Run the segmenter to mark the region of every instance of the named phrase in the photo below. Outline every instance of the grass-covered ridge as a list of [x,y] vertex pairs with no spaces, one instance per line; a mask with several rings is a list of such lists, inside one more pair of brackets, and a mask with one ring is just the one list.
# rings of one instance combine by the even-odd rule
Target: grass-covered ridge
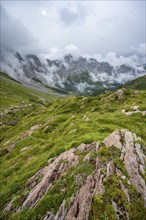
[[136,79],[126,83],[124,86],[125,88],[134,89],[142,90],[146,90],[146,75],[142,76]]
[[[132,110],[134,106],[139,106],[139,109],[146,110],[146,90],[135,91],[126,89],[123,94],[123,97],[119,99],[117,93],[108,93],[103,95],[91,97],[81,97],[55,98],[39,92],[31,91],[16,82],[12,81],[4,76],[2,76],[1,83],[1,104],[2,108],[1,125],[1,131],[0,166],[1,170],[0,175],[0,183],[1,187],[0,194],[0,199],[1,203],[0,208],[2,219],[31,219],[39,219],[40,213],[44,215],[48,208],[52,208],[52,204],[54,204],[54,212],[56,212],[60,202],[59,188],[62,183],[61,179],[56,183],[49,193],[45,195],[36,208],[30,211],[26,210],[20,214],[3,215],[3,210],[8,202],[17,196],[16,203],[16,207],[21,201],[21,193],[25,193],[22,189],[29,178],[35,174],[38,170],[46,165],[48,160],[73,147],[77,147],[82,143],[91,143],[94,141],[98,141],[102,142],[105,137],[115,130],[125,128],[135,133],[142,138],[142,140],[146,145],[146,117],[140,113],[136,113],[128,116],[121,110],[125,109],[127,111]],[[71,194],[76,188],[74,181],[70,175],[70,169],[66,175],[67,184],[69,184],[67,198],[70,199]],[[80,173],[84,173],[89,175],[92,171],[92,163],[85,166],[79,166],[77,170],[73,172]],[[33,131],[30,135],[26,135],[32,127],[38,125],[37,129]],[[16,110],[9,107],[23,105],[24,107]],[[13,149],[9,152],[8,148],[14,143]],[[95,204],[100,202],[100,198],[95,198]],[[7,113],[4,109],[8,109]]]

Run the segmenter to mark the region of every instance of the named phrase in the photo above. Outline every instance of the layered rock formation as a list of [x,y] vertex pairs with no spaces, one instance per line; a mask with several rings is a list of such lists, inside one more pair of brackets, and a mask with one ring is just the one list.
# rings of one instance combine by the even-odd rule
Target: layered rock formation
[[[9,203],[5,209],[5,211],[10,211],[21,212],[26,207],[29,209],[36,207],[40,200],[47,194],[48,194],[50,189],[54,187],[55,182],[60,180],[61,176],[65,180],[67,172],[73,169],[72,173],[69,175],[74,175],[77,187],[71,195],[69,202],[66,201],[66,197],[63,198],[57,212],[55,214],[51,209],[40,219],[49,220],[78,220],[99,219],[103,219],[103,216],[112,215],[111,219],[131,219],[131,207],[133,207],[137,199],[141,205],[146,207],[146,188],[144,179],[146,158],[143,152],[143,146],[139,137],[127,130],[116,130],[101,143],[83,144],[76,148],[73,148],[59,155],[58,157],[49,159],[48,165],[39,171],[27,181],[24,188],[29,189],[29,193],[22,199],[20,204],[13,210],[13,202],[15,198]],[[82,166],[87,165],[91,164],[93,168],[88,176],[82,173],[75,174],[75,170]],[[65,186],[60,193],[60,196],[66,190]],[[108,212],[108,206],[110,206],[110,215]],[[139,207],[143,210],[145,208]]]

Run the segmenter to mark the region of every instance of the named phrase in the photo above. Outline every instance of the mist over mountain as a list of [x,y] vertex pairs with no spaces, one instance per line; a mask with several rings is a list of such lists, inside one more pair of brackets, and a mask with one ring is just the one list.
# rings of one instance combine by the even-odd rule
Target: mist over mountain
[[[22,83],[27,83],[31,85],[38,84],[42,86],[47,86],[55,88],[58,88],[70,93],[71,92],[77,94],[93,94],[102,92],[116,87],[128,81],[136,78],[136,77],[144,75],[145,70],[144,65],[139,63],[138,56],[121,57],[117,57],[113,54],[111,54],[106,57],[99,60],[95,58],[84,55],[80,56],[82,55],[75,53],[64,54],[68,51],[63,51],[65,53],[57,59],[51,59],[51,55],[48,55],[48,58],[41,55],[30,54],[26,55],[22,55],[18,52],[17,52],[3,48],[1,51],[1,63],[0,65],[1,71],[6,72],[8,75]],[[113,59],[109,60],[110,55]]]
[[97,94],[114,88],[126,82],[144,74],[144,67],[146,55],[145,32],[145,1],[123,1],[110,2],[102,1],[68,1],[37,1],[37,3],[33,1],[2,1],[1,6],[1,66],[0,64],[1,71],[5,72],[18,81],[37,87],[52,87],[68,93],[79,94]]

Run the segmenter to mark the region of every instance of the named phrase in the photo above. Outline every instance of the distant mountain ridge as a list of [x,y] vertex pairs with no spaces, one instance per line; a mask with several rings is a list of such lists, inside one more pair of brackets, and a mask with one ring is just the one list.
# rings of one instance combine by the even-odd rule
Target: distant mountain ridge
[[110,63],[106,62],[99,62],[94,58],[87,58],[80,56],[78,58],[74,58],[73,55],[69,54],[65,55],[62,59],[58,60],[44,59],[38,57],[38,56],[31,54],[25,56],[21,56],[19,52],[16,52],[8,50],[3,50],[1,54],[1,71],[3,71],[15,79],[23,83],[28,83],[31,85],[48,86],[53,88],[60,89],[65,92],[86,95],[97,94],[117,87],[121,84],[140,76],[144,74],[144,65],[134,67],[123,63],[122,65],[114,67]]

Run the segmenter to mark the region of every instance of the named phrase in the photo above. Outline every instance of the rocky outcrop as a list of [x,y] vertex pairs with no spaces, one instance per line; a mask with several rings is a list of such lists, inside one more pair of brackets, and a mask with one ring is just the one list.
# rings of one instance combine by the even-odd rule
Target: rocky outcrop
[[146,115],[146,111],[145,110],[143,111],[139,110],[139,106],[133,106],[130,108],[134,110],[132,111],[127,111],[124,109],[123,108],[121,112],[127,114],[125,115],[129,116],[136,113],[141,113],[144,117]]
[[101,166],[98,158],[97,156],[96,163],[96,169],[95,173],[89,176],[88,177],[85,183],[81,188],[74,199],[71,203],[67,213],[64,217],[63,219],[69,220],[72,219],[72,220],[79,219],[88,219],[89,217],[90,208],[92,200],[93,195],[96,194],[103,194],[104,190],[103,183],[103,175],[100,174],[100,168]]
[[[92,201],[92,198],[97,195],[103,195],[105,191],[104,186],[104,182],[111,174],[115,174],[120,177],[120,185],[121,189],[125,195],[128,203],[130,202],[130,198],[129,191],[123,183],[122,180],[127,180],[128,185],[132,184],[141,195],[144,201],[145,206],[146,204],[146,191],[144,179],[141,175],[140,166],[142,167],[142,170],[144,170],[145,162],[145,157],[143,153],[141,145],[135,141],[140,141],[140,138],[133,134],[127,130],[117,130],[108,137],[103,142],[107,148],[114,145],[116,147],[121,151],[121,159],[124,164],[129,177],[129,179],[114,165],[112,160],[105,165],[103,165],[98,157],[96,159],[96,168],[95,172],[88,177],[84,185],[80,189],[77,193],[72,199],[70,204],[66,209],[64,200],[56,216],[50,217],[45,216],[44,220],[52,219],[57,220],[57,219],[64,220],[85,220],[89,219],[89,215]],[[127,211],[118,205],[115,201],[111,200],[111,203],[115,212],[116,219],[129,219],[129,215]],[[85,146],[80,146],[80,150],[84,150]],[[106,171],[103,175],[101,171],[103,169]],[[89,152],[86,157],[89,159]],[[98,213],[98,207],[97,210]]]
[[[107,187],[111,186],[105,184],[116,184],[117,189],[113,185],[113,190],[118,190],[117,193],[120,190],[119,198],[112,195],[106,198],[113,208],[116,219],[130,219],[129,214],[129,210],[122,203],[117,200],[120,198],[125,198],[126,204],[130,204],[132,198],[130,190],[131,185],[140,194],[146,207],[146,186],[143,178],[146,160],[146,158],[143,152],[141,141],[141,139],[127,130],[116,130],[100,144],[95,142],[91,144],[82,144],[76,148],[72,148],[56,157],[49,159],[47,166],[40,170],[32,177],[27,181],[24,188],[29,189],[29,192],[20,205],[14,210],[20,213],[25,206],[30,209],[36,206],[36,205],[45,194],[54,186],[54,182],[59,180],[61,176],[65,175],[69,169],[73,167],[76,168],[82,164],[80,163],[94,164],[94,170],[87,176],[82,173],[78,173],[75,177],[75,182],[78,187],[72,194],[70,200],[66,205],[66,197],[63,198],[62,203],[58,209],[57,213],[53,213],[53,210],[48,210],[46,214],[41,218],[45,220],[88,220],[89,218],[92,207],[92,202],[95,197],[99,196],[103,197],[107,195]],[[12,206],[13,200],[5,207],[5,211],[9,211]],[[125,171],[115,163],[116,160],[120,161]],[[113,156],[116,150],[118,153],[115,159]],[[111,150],[114,145],[113,154]],[[98,213],[98,206],[97,211]]]
[[21,105],[17,105],[11,106],[3,111],[0,112],[0,115],[1,117],[11,113],[12,112],[20,111],[22,109],[32,106],[32,104],[23,104]]
[[[61,204],[60,208],[55,216],[49,213],[49,215],[47,214],[44,219],[45,220],[50,220],[48,219],[57,220],[81,220],[87,220],[89,217],[90,210],[93,196],[96,195],[102,195],[104,192],[103,180],[105,177],[105,175],[101,174],[101,168],[103,168],[102,164],[101,164],[99,159],[97,156],[96,161],[96,168],[95,172],[87,177],[86,181],[80,189],[76,194],[76,195],[72,197],[70,204],[66,209],[65,206],[65,201],[63,201],[62,206]],[[113,173],[113,169],[111,167],[111,163],[106,167],[105,165],[105,169],[107,169],[109,173],[109,175]]]
[[76,167],[78,164],[80,157],[75,153],[79,152],[89,150],[96,148],[96,143],[92,143],[94,144],[81,144],[77,149],[73,148],[59,155],[58,157],[49,159],[48,164],[48,165],[39,171],[32,178],[28,180],[25,186],[25,188],[27,188],[31,189],[29,194],[23,203],[17,210],[19,211],[24,207],[26,206],[30,208],[34,207],[38,202],[43,195],[53,186],[54,181],[58,179],[62,175],[73,166]]
[[143,153],[143,151],[140,143],[138,142],[142,140],[141,139],[127,130],[118,130],[114,132],[108,137],[104,140],[104,145],[105,143],[106,147],[109,147],[113,145],[120,149],[121,151],[121,158],[123,161],[131,182],[139,193],[140,193],[144,201],[145,206],[146,208],[146,187],[145,182],[141,174],[141,170],[143,173],[145,166],[146,161],[146,157]]
[[136,111],[129,111],[124,113],[128,116],[129,116],[136,113],[141,113],[144,117],[146,115],[146,111],[142,111],[138,110]]
[[[22,208],[26,206],[30,208],[34,207],[42,196],[48,191],[53,184],[53,182],[59,178],[63,173],[67,171],[70,167],[75,166],[77,165],[79,161],[79,157],[74,154],[75,153],[75,149],[73,147],[72,149],[68,151],[63,153],[58,157],[51,163],[45,168],[43,170],[41,173],[43,176],[41,180],[37,185],[33,187],[25,201],[23,203],[21,208]],[[64,159],[66,162],[67,163],[63,163]],[[40,173],[39,174],[40,176]]]

